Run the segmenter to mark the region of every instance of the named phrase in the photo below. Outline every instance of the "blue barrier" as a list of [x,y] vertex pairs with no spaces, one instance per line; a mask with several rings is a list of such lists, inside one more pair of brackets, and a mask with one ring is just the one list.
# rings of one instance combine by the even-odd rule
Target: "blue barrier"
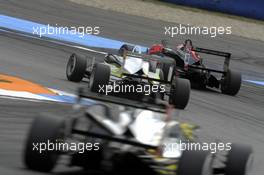
[[[76,34],[74,35],[70,34],[58,33],[50,34],[46,33],[41,36],[45,37],[58,40],[63,41],[79,44],[84,46],[93,47],[105,48],[114,49],[119,49],[122,45],[126,43],[126,42],[102,37],[100,36],[90,35],[86,34],[82,37],[79,36],[81,35]],[[34,28],[43,28],[47,27],[47,25],[41,24],[26,20],[22,19],[20,19],[0,14],[0,27],[6,28],[30,34],[34,34]],[[142,50],[146,50],[147,48],[142,46]],[[50,28],[55,28],[52,26],[50,26]],[[35,36],[39,36],[40,37],[37,33]]]
[[190,6],[204,9],[213,11],[217,11],[230,14],[252,18],[262,20],[264,20],[264,0],[162,0],[164,1],[177,4],[182,5]]

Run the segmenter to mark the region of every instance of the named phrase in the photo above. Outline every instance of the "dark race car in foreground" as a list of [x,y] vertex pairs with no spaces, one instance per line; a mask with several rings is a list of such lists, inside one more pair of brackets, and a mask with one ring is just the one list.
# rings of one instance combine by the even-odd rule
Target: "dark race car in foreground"
[[[201,150],[182,150],[178,147],[168,148],[164,146],[170,144],[177,145],[181,142],[190,143],[198,143],[194,134],[195,126],[185,123],[181,123],[176,120],[176,114],[173,108],[159,99],[156,104],[141,103],[133,101],[124,101],[118,97],[108,98],[103,98],[99,96],[87,95],[88,93],[84,90],[79,92],[79,97],[86,97],[99,101],[86,107],[81,107],[80,104],[74,106],[75,112],[66,117],[53,115],[52,114],[37,117],[34,121],[29,132],[26,143],[24,155],[24,161],[27,168],[38,171],[49,172],[53,170],[62,154],[69,157],[69,163],[64,162],[70,166],[79,166],[90,172],[93,170],[98,170],[116,175],[133,175],[137,174],[152,175],[164,174],[173,175],[213,175],[217,174],[232,175],[246,175],[250,174],[253,155],[251,147],[238,144],[232,144],[232,149],[227,151],[212,154],[207,151]],[[112,113],[110,108],[114,105],[123,105],[118,115]],[[101,107],[102,112],[99,114],[95,112],[95,108]],[[81,143],[87,145],[81,147]]]
[[[220,87],[222,93],[230,95],[235,95],[239,92],[241,84],[241,74],[238,72],[232,71],[229,67],[231,57],[231,53],[224,52],[213,50],[196,47],[193,47],[191,40],[186,40],[184,44],[180,45],[175,49],[170,49],[172,48],[167,47],[167,43],[163,41],[162,44],[155,44],[149,49],[148,54],[152,54],[161,55],[172,58],[176,61],[176,72],[180,77],[185,78],[190,80],[192,87],[199,88],[204,88],[208,87],[215,88],[219,89]],[[209,68],[203,63],[203,59],[201,57],[198,53],[208,54],[225,58],[223,68],[222,70],[218,70]],[[217,79],[217,77],[212,73],[217,74],[221,74],[221,78]]]
[[[128,48],[124,48],[128,45],[123,45],[119,51],[119,55],[109,53],[105,55],[104,63],[95,63],[95,59],[83,57],[79,55],[73,54],[69,58],[66,70],[66,75],[69,81],[79,82],[85,77],[89,82],[89,88],[94,92],[106,95],[117,96],[142,101],[148,101],[152,103],[156,96],[163,100],[169,101],[169,103],[180,109],[184,109],[188,104],[190,93],[190,84],[189,80],[177,77],[173,71],[175,69],[173,64],[174,60],[170,58],[162,58],[157,55],[153,55],[143,54],[135,51],[137,47]],[[166,76],[163,71],[165,64],[170,66],[166,68]]]

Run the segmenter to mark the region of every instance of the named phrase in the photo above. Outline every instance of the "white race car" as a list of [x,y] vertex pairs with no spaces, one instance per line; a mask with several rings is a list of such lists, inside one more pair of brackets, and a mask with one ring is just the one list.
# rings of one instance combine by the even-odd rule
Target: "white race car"
[[[163,100],[169,101],[169,103],[180,109],[184,109],[188,103],[190,95],[190,84],[189,80],[180,78],[175,75],[173,63],[168,69],[165,77],[163,73],[163,65],[173,60],[169,58],[160,57],[156,55],[141,54],[139,47],[135,47],[131,49],[126,49],[123,45],[120,49],[119,55],[109,54],[105,54],[105,59],[103,63],[95,63],[95,59],[87,59],[76,54],[72,54],[69,59],[67,66],[66,73],[68,80],[78,82],[85,78],[89,79],[89,86],[91,91],[108,95],[107,91],[114,92],[109,94],[111,95],[118,96],[124,96],[122,97],[141,101],[147,99],[150,103],[157,95]],[[116,94],[115,90],[117,86],[120,90]]]
[[[110,99],[102,98],[99,96],[86,96],[90,99],[101,100],[102,102],[92,104],[86,108],[80,108],[79,104],[73,109],[83,109],[83,115],[77,115],[75,110],[73,114],[66,117],[61,117],[53,115],[47,115],[36,118],[32,125],[27,139],[24,157],[25,163],[28,168],[39,171],[51,171],[55,166],[60,155],[66,155],[70,156],[70,165],[82,167],[87,170],[98,170],[119,175],[133,175],[137,174],[152,175],[158,174],[181,175],[213,175],[217,174],[232,175],[250,175],[253,158],[252,147],[236,144],[232,144],[232,149],[223,152],[212,154],[207,151],[201,150],[181,149],[180,144],[185,143],[198,143],[194,134],[195,126],[185,123],[180,123],[175,120],[177,113],[170,105],[165,104],[165,108],[154,108],[148,104],[141,103],[125,102],[116,97]],[[43,143],[52,144],[63,145],[55,149],[47,149],[50,147],[38,147],[34,149],[37,143]],[[124,107],[117,107],[115,111],[110,111],[114,104],[121,105]],[[88,95],[81,92],[79,96],[84,96]],[[97,113],[100,107],[101,112]],[[119,110],[118,114],[115,112]]]

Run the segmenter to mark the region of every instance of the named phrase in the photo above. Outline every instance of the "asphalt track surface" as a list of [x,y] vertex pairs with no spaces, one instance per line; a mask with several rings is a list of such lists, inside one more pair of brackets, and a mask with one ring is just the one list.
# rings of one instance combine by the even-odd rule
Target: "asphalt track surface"
[[[264,173],[264,91],[263,87],[247,83],[243,83],[240,91],[238,95],[234,97],[224,95],[214,90],[204,91],[192,90],[190,102],[186,110],[180,113],[180,120],[190,122],[201,126],[200,135],[207,139],[219,139],[225,141],[244,143],[252,145],[255,152],[255,157],[253,174],[260,175]],[[0,13],[33,21],[40,23],[58,24],[63,26],[94,25],[99,25],[102,30],[102,36],[147,46],[160,40],[163,36],[164,31],[163,26],[174,24],[142,18],[94,8],[81,6],[60,0],[56,1],[25,0],[21,1],[11,1],[0,0]],[[65,67],[69,54],[74,51],[85,54],[83,51],[75,50],[69,48],[43,42],[7,35],[0,32],[0,73],[18,76],[30,80],[48,87],[62,90],[74,93],[79,84],[68,82],[65,76]],[[50,112],[57,113],[64,116],[71,110],[70,105],[47,102],[32,102],[21,100],[0,98],[0,174],[6,175],[27,174],[41,174],[35,172],[29,171],[24,168],[21,158],[23,147],[23,143],[28,129],[33,118],[40,112]],[[232,36],[219,37],[214,39],[198,36],[187,36],[206,48],[217,48],[224,51],[232,51],[234,58],[231,64],[232,69],[241,71],[245,74],[258,77],[264,73],[264,42]],[[70,168],[60,165],[55,170],[55,174],[80,174],[79,169]],[[180,36],[170,41],[176,40],[178,42],[182,42],[185,36]],[[213,65],[219,63],[219,59],[212,59],[211,64]],[[85,81],[80,84],[85,85]]]

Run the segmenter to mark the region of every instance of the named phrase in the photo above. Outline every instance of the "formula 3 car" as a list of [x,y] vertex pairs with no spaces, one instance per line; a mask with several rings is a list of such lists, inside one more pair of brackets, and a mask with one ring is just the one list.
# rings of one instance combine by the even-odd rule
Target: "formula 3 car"
[[[188,104],[190,93],[190,84],[189,80],[179,78],[173,74],[174,66],[171,62],[171,58],[166,59],[164,58],[161,59],[158,55],[149,55],[136,52],[137,47],[134,47],[130,50],[123,47],[119,50],[120,55],[107,54],[103,63],[95,63],[95,59],[88,59],[75,54],[72,54],[69,59],[67,66],[66,73],[68,80],[78,82],[85,78],[89,79],[89,86],[91,91],[108,95],[122,96],[125,98],[131,98],[135,100],[146,100],[151,103],[156,96],[158,96],[163,100],[167,100],[176,107],[183,110]],[[162,66],[169,61],[170,65],[166,71],[166,78],[165,80]]]
[[[94,99],[101,102],[94,103],[87,107],[80,107],[80,103],[74,106],[75,112],[65,117],[60,117],[52,114],[37,117],[32,125],[27,138],[24,155],[24,162],[27,168],[38,171],[47,172],[52,171],[61,155],[66,155],[70,157],[68,165],[81,167],[87,170],[99,170],[116,175],[133,175],[137,174],[152,175],[164,174],[173,175],[213,175],[217,174],[232,175],[246,175],[250,173],[253,153],[251,147],[237,144],[232,144],[232,149],[221,154],[219,153],[212,154],[201,150],[181,150],[176,148],[172,150],[164,148],[164,145],[171,143],[178,144],[181,142],[195,143],[194,136],[194,126],[186,123],[180,123],[175,120],[175,111],[169,105],[160,100],[159,108],[148,104],[131,102],[122,102],[118,97],[108,98],[102,98],[98,96],[89,96],[81,90],[79,96]],[[125,106],[121,109],[119,115],[112,114],[108,103]],[[102,107],[102,114],[96,114],[94,108]],[[82,143],[89,146],[78,147]],[[83,114],[77,116],[76,112]],[[216,162],[221,162],[217,166]]]
[[[179,77],[185,78],[190,80],[192,87],[201,88],[209,87],[216,88],[220,88],[222,93],[230,95],[235,95],[239,92],[241,84],[241,73],[230,70],[229,66],[231,57],[230,53],[213,50],[196,47],[193,47],[191,40],[186,40],[184,44],[180,45],[175,49],[172,49],[166,46],[168,45],[163,40],[162,44],[157,44],[152,46],[148,52],[150,54],[154,54],[163,55],[175,59],[177,68],[176,73],[179,74]],[[197,52],[211,55],[223,57],[225,58],[223,68],[223,70],[217,70],[206,67],[203,63],[203,59],[197,53]],[[220,79],[218,79],[211,73],[218,73],[222,75]]]

